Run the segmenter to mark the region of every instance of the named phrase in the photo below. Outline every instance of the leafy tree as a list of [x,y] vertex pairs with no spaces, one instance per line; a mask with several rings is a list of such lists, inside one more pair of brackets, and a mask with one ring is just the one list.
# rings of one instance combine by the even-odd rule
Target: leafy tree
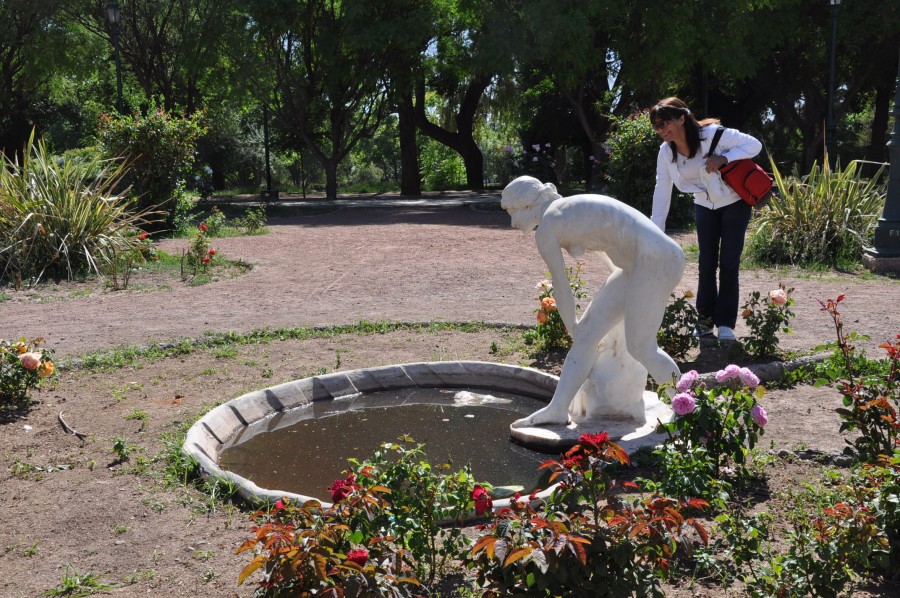
[[80,32],[68,25],[62,10],[66,6],[67,0],[4,0],[0,5],[0,102],[0,151],[9,156],[21,151],[34,125],[41,120],[41,104],[48,100],[50,93],[50,83],[55,72],[78,71],[84,68],[83,55],[78,49]]
[[[437,24],[438,35],[430,48],[423,73],[416,83],[414,90],[414,112],[416,125],[424,134],[459,153],[465,165],[467,189],[479,189],[483,187],[484,158],[475,140],[475,129],[482,115],[479,110],[482,97],[500,74],[513,72],[514,48],[521,41],[511,29],[511,15],[503,4],[481,0],[448,0]],[[429,110],[428,92],[442,99],[446,103],[438,110]]]
[[326,196],[336,198],[338,165],[362,138],[370,137],[388,113],[388,66],[394,53],[406,54],[410,45],[415,46],[416,36],[406,34],[416,27],[418,14],[410,2],[402,0],[385,0],[361,3],[335,0],[310,0],[289,5],[273,0],[253,4],[250,8],[263,54],[276,78],[272,106],[281,127],[289,138],[309,148],[326,171]]

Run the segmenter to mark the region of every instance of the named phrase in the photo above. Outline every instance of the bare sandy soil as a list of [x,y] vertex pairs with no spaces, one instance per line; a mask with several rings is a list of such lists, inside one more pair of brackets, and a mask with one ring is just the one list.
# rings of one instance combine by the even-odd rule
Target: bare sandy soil
[[[300,341],[284,341],[192,353],[115,369],[64,369],[53,383],[34,393],[34,406],[2,415],[0,425],[0,597],[34,596],[60,585],[65,575],[93,573],[112,585],[111,596],[249,596],[252,588],[236,586],[237,575],[249,558],[233,549],[249,536],[246,515],[229,503],[214,505],[192,490],[162,485],[159,458],[165,447],[161,436],[195,420],[206,408],[249,391],[318,372],[415,361],[466,359],[526,364],[558,372],[559,356],[536,364],[516,347],[519,331],[493,328],[470,333],[409,331]],[[248,274],[198,287],[134,278],[131,290],[112,292],[95,283],[50,285],[19,292],[0,304],[0,338],[44,337],[60,362],[90,352],[217,332],[349,323],[365,320],[418,321],[477,321],[531,325],[536,304],[535,284],[546,275],[531,238],[511,229],[505,212],[486,210],[423,207],[402,209],[350,209],[271,220],[268,236],[215,239],[212,246],[225,255],[254,265]],[[845,328],[872,337],[862,344],[870,355],[880,357],[878,344],[900,333],[900,284],[894,279],[851,274],[811,275],[789,271],[751,270],[742,274],[743,292],[771,290],[782,283],[795,289],[795,334],[781,336],[783,349],[808,350],[835,337],[829,318],[820,312],[817,300],[845,294]],[[771,421],[763,438],[764,448],[840,451],[844,444],[834,410],[841,402],[834,389],[803,387],[768,392],[764,400]],[[815,475],[808,464],[782,462],[770,468],[768,485],[773,494]],[[725,364],[731,356],[721,349],[707,349],[682,365],[709,370]],[[590,289],[596,288],[608,273],[589,260],[584,273]],[[117,437],[133,448],[128,460],[120,463],[111,450]],[[690,264],[680,290],[693,289],[697,266]],[[62,431],[60,412],[70,426],[88,435],[84,441]],[[168,240],[161,247],[176,254],[187,241]],[[865,595],[890,595],[896,587],[873,587]],[[722,595],[701,589],[673,591],[679,595]],[[683,233],[678,239],[689,247],[692,235]],[[738,336],[748,333],[739,323]]]

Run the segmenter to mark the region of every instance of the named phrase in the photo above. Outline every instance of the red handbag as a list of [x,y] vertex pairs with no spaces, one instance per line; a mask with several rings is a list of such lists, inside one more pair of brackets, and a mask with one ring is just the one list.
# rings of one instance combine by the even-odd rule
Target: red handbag
[[[748,205],[761,207],[767,203],[772,193],[773,185],[773,180],[766,171],[751,159],[740,159],[726,164],[718,170],[722,178]],[[708,155],[712,156],[725,127],[718,127],[713,138]]]

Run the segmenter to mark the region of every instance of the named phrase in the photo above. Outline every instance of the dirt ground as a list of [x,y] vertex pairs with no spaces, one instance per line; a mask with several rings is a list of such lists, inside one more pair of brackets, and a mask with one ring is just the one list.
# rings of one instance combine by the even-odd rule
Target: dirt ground
[[[63,369],[54,383],[34,393],[35,404],[0,418],[0,597],[31,597],[60,586],[64,578],[91,573],[116,586],[108,591],[114,596],[250,596],[252,587],[236,587],[237,574],[250,559],[233,551],[249,534],[247,516],[231,504],[215,505],[193,491],[162,485],[160,457],[164,450],[163,433],[176,433],[210,406],[253,390],[318,372],[415,361],[470,359],[530,365],[558,372],[559,359],[534,363],[516,345],[520,331],[492,328],[474,332],[404,332],[271,343],[210,350],[113,369]],[[135,274],[130,290],[111,292],[96,282],[42,286],[0,302],[0,338],[44,337],[61,363],[86,353],[219,332],[388,320],[408,322],[451,321],[533,324],[537,283],[546,271],[530,237],[511,228],[505,212],[467,207],[417,208],[343,209],[327,213],[272,218],[268,236],[215,239],[212,246],[226,256],[253,264],[250,273],[195,288],[174,282],[144,282]],[[819,276],[785,270],[747,270],[742,274],[743,296],[753,290],[765,292],[783,283],[795,290],[794,334],[781,336],[786,350],[808,350],[835,337],[830,319],[819,311],[818,300],[845,294],[845,328],[871,337],[861,344],[871,356],[881,357],[877,344],[900,334],[900,283],[894,279],[856,274],[828,273]],[[771,417],[762,442],[767,449],[840,451],[844,445],[835,411],[840,399],[833,389],[803,386],[767,392],[763,402]],[[815,475],[808,464],[780,462],[767,471],[772,494]],[[681,365],[711,370],[729,362],[728,352],[709,347]],[[584,276],[590,290],[599,286],[607,273],[596,263],[587,261]],[[128,461],[119,462],[112,449],[117,437],[132,449]],[[695,287],[696,264],[691,262],[679,290]],[[674,595],[719,596],[721,591],[676,589]],[[83,441],[63,431],[59,417],[87,436]],[[188,241],[166,240],[162,249],[176,254]],[[894,587],[873,588],[863,595],[893,595]],[[693,243],[691,234],[676,235],[687,248]],[[748,333],[739,322],[737,336]]]

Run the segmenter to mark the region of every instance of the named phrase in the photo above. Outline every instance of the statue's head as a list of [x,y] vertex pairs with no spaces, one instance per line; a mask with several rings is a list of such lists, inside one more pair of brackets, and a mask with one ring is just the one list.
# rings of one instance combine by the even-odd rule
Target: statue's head
[[551,183],[542,183],[534,177],[528,176],[520,176],[509,183],[502,192],[501,199],[501,205],[507,212],[510,208],[517,209],[526,209],[535,205],[552,193],[554,199],[558,196],[555,186]]
[[501,196],[501,206],[510,214],[513,226],[527,233],[535,229],[538,225],[546,205],[560,197],[552,183],[542,183],[536,178],[529,176],[520,176],[508,184],[504,189]]

